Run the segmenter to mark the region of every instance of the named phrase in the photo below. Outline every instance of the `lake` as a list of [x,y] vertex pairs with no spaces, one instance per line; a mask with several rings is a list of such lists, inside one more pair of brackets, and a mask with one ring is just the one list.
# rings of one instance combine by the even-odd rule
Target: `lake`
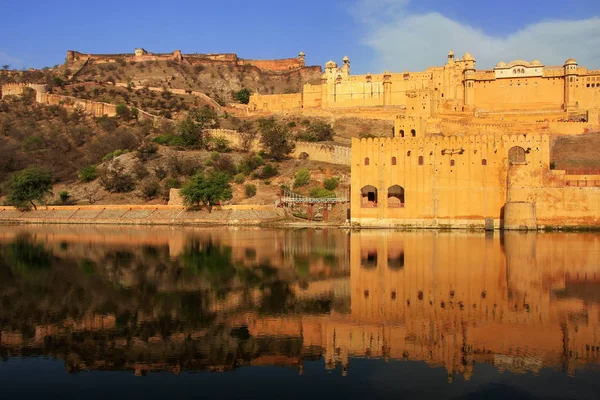
[[381,230],[142,227],[47,225],[43,226],[0,226],[0,398],[165,398],[338,398],[557,398],[597,399],[600,388],[600,233],[492,233],[452,231],[391,231]]

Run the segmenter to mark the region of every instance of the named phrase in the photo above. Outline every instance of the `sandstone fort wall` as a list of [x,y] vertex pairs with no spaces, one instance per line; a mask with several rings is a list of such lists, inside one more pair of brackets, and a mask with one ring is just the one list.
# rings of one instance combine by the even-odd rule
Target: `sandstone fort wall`
[[[166,61],[185,62],[191,64],[219,64],[255,67],[263,71],[278,73],[300,70],[306,67],[304,54],[300,53],[298,57],[292,58],[268,60],[260,60],[244,59],[240,58],[234,53],[198,54],[183,54],[181,51],[177,50],[172,53],[155,53],[147,52],[142,49],[136,49],[136,53],[118,54],[85,54],[77,51],[69,50],[66,57],[67,62],[79,62],[88,60],[97,63],[134,62],[161,61]],[[308,67],[311,68],[316,68],[320,71],[321,67]]]
[[[508,202],[530,202],[535,204],[539,225],[599,226],[598,208],[600,203],[600,188],[566,187],[564,172],[551,171],[549,167],[550,151],[548,135],[520,135],[488,136],[484,135],[393,139],[352,139],[352,190],[351,199],[352,221],[363,226],[445,226],[482,227],[486,218],[493,219],[496,227],[501,226],[503,207]],[[522,158],[517,161],[508,158],[515,151],[520,152]],[[576,202],[568,201],[569,197],[576,198]]]

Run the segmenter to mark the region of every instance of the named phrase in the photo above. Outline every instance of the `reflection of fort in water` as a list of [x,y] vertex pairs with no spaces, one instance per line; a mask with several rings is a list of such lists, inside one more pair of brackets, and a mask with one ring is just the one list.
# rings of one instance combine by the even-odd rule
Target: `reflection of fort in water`
[[[228,369],[241,364],[302,365],[302,361],[323,358],[328,370],[340,365],[344,374],[351,370],[350,357],[380,357],[388,360],[413,360],[447,368],[449,380],[457,372],[469,378],[480,362],[517,372],[538,371],[543,367],[559,368],[572,375],[578,367],[599,362],[600,236],[591,234],[507,234],[500,238],[468,233],[363,231],[359,232],[312,232],[314,239],[274,231],[269,234],[243,231],[216,231],[219,241],[232,246],[234,257],[255,255],[278,266],[290,284],[295,301],[333,297],[338,304],[349,303],[349,307],[332,306],[327,314],[299,312],[267,316],[255,308],[261,294],[256,288],[241,296],[242,290],[233,288],[210,306],[220,323],[242,332],[241,339],[233,339],[229,331],[217,338],[211,328],[198,329],[184,325],[165,335],[155,332],[148,336],[112,339],[127,360],[118,366],[108,360],[92,360],[73,351],[66,359],[70,368],[102,368],[134,369],[139,372],[160,369]],[[43,347],[49,336],[59,337],[70,332],[118,330],[117,316],[105,315],[75,320],[71,319],[57,325],[38,325],[34,335],[24,335],[16,330],[1,328],[0,345],[11,353],[24,346]],[[326,272],[328,262],[313,255],[332,248],[339,267],[337,272]],[[224,351],[228,356],[218,360],[211,358],[217,347],[236,350]],[[154,355],[153,361],[137,362],[134,355],[145,352]],[[170,290],[191,290],[194,282],[164,288]],[[308,270],[298,274],[297,264],[309,262]],[[198,345],[193,356],[189,355],[190,343]],[[169,241],[171,257],[175,247]],[[127,283],[135,285],[131,276]],[[149,321],[157,316],[147,315]]]

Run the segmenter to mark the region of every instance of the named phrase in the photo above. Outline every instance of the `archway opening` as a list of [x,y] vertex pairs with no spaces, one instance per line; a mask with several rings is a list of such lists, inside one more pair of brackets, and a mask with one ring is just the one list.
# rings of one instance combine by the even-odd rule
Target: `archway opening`
[[378,193],[377,188],[371,185],[366,185],[361,190],[361,208],[373,208],[377,207],[378,198]]
[[361,252],[361,267],[368,268],[368,269],[372,268],[376,268],[377,266],[378,261],[377,250],[373,249],[366,249]]
[[388,188],[388,208],[403,208],[405,201],[405,195],[403,187],[398,185],[394,185]]

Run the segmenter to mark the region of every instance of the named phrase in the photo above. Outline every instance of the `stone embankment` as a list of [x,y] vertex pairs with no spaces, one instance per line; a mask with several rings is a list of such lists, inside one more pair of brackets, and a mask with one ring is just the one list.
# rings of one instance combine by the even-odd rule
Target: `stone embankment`
[[187,210],[180,206],[146,205],[142,206],[138,205],[91,205],[89,206],[57,206],[39,207],[38,210],[21,211],[11,207],[0,207],[0,223],[73,224],[102,224],[125,225],[201,225],[205,224],[216,225],[257,225],[276,222],[285,218],[285,211],[271,206],[260,205],[252,206],[215,206],[211,214],[204,210]]

